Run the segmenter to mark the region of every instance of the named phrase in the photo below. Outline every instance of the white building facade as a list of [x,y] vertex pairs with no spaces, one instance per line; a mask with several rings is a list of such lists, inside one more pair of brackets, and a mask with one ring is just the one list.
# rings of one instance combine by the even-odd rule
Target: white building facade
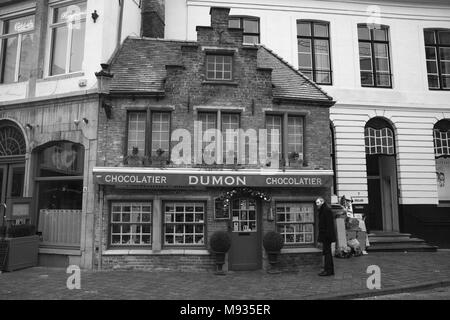
[[[97,156],[97,127],[100,102],[98,83],[95,73],[101,70],[100,64],[106,63],[125,38],[130,35],[139,36],[141,28],[141,2],[136,0],[47,0],[31,1],[1,0],[0,5],[0,147],[0,204],[6,204],[2,208],[0,225],[29,223],[34,225],[41,236],[40,251],[40,261],[42,265],[64,266],[74,264],[84,268],[93,267],[94,243],[94,208],[95,188],[92,172]],[[15,203],[27,206],[21,217],[16,218]]]
[[334,137],[335,195],[352,199],[355,210],[367,213],[369,229],[375,230],[413,233],[441,246],[449,246],[450,196],[450,139],[450,3],[445,0],[421,1],[417,0],[375,1],[355,0],[343,1],[299,0],[240,0],[218,1],[192,0],[166,0],[165,17],[165,37],[169,39],[196,40],[195,26],[208,24],[210,6],[230,7],[233,18],[230,26],[243,28],[249,42],[258,42],[272,49],[296,68],[313,78],[337,103],[331,110],[331,133]]

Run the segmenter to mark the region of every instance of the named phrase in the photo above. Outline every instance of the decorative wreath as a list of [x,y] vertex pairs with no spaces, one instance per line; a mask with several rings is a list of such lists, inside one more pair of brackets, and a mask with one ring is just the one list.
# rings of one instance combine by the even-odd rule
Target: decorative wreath
[[228,191],[219,198],[219,200],[223,201],[223,208],[226,212],[229,209],[230,205],[231,199],[237,197],[237,198],[241,197],[245,197],[258,198],[266,202],[270,202],[271,201],[271,197],[267,194],[263,192],[258,190],[254,190],[250,188],[236,188],[238,189],[233,189],[229,191]]

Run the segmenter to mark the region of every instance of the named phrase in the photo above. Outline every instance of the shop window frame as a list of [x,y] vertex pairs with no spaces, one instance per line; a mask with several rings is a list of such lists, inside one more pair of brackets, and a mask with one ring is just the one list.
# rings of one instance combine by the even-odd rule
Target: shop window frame
[[[284,242],[285,248],[309,248],[317,246],[318,228],[318,212],[313,200],[293,200],[295,199],[290,200],[276,199],[274,205],[274,209],[275,223],[276,229],[285,239],[284,233],[278,231],[278,226],[281,225],[285,226],[286,225],[312,225],[313,230],[312,233],[312,243],[290,243]],[[277,212],[277,206],[280,204],[308,204],[312,205],[313,209],[313,218],[315,220],[311,223],[304,223],[298,222],[288,223],[279,221],[279,216]]]
[[[208,201],[204,200],[167,200],[162,200],[161,207],[161,246],[163,250],[178,249],[205,249],[208,245],[208,231],[207,227],[208,217]],[[201,203],[204,207],[203,218],[203,223],[191,223],[194,227],[194,236],[195,234],[195,225],[203,225],[203,244],[176,244],[178,243],[171,244],[166,244],[165,238],[166,234],[165,225],[166,227],[166,213],[165,208],[167,203],[176,205],[177,204],[186,204],[190,203],[193,204],[197,204]],[[186,222],[181,223],[175,223],[177,222],[170,223],[175,226],[178,224],[185,226]],[[194,221],[195,219],[195,205],[194,207]],[[184,237],[186,233],[184,231],[183,235]],[[174,231],[174,238],[176,234]]]
[[[154,206],[154,202],[152,199],[148,200],[120,200],[108,200],[108,219],[107,230],[108,234],[107,239],[108,242],[106,247],[110,249],[137,249],[152,250],[153,246],[153,239],[154,213],[155,211]],[[130,222],[125,224],[131,225],[139,225],[141,226],[146,225],[150,225],[150,244],[113,244],[112,241],[113,234],[112,229],[114,224],[121,225],[125,225],[121,222],[115,223],[113,221],[113,213],[112,209],[115,203],[120,204],[129,204],[132,208],[133,204],[148,204],[151,208],[151,213],[150,211],[151,218],[149,223],[139,222],[141,223],[134,223]],[[141,219],[142,222],[142,216]]]

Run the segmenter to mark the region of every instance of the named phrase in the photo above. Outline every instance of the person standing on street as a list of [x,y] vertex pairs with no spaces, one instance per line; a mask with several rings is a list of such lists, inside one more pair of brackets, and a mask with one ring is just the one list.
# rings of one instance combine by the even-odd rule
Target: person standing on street
[[324,270],[318,276],[329,276],[334,275],[334,267],[331,247],[331,243],[336,242],[336,236],[334,224],[334,220],[333,213],[331,209],[322,197],[316,200],[316,205],[318,209],[319,213],[319,229],[318,242],[322,244],[322,248],[324,259]]

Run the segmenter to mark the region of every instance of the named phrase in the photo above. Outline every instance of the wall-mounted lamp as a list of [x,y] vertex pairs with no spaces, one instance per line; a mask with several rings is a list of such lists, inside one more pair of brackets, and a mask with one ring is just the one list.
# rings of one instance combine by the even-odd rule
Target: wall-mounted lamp
[[104,101],[102,104],[102,106],[105,111],[105,112],[107,119],[111,119],[112,117],[112,105],[109,103]]
[[27,125],[26,123],[26,127],[28,130],[32,130],[33,128],[33,126],[32,125],[28,123]]
[[86,118],[81,119],[83,120],[83,124],[84,123],[87,125],[89,122],[90,121]]
[[98,20],[99,14],[98,15],[97,10],[94,10],[94,11],[91,15],[92,18],[94,23],[96,23],[97,18]]

